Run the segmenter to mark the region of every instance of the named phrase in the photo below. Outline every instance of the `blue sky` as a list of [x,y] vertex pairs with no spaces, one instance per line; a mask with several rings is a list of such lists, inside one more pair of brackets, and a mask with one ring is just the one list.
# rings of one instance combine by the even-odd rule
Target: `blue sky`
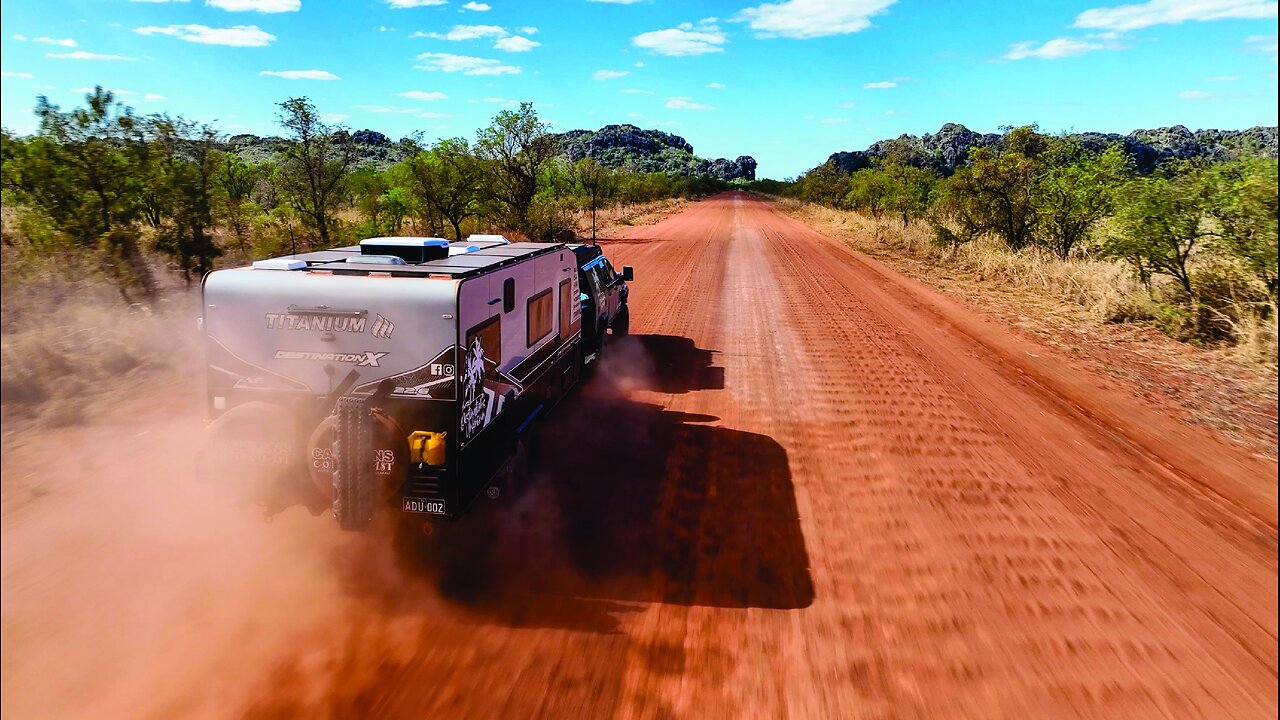
[[473,135],[502,107],[527,99],[557,131],[627,122],[681,134],[705,157],[755,156],[762,177],[793,177],[838,150],[859,149],[878,139],[936,131],[944,122],[958,122],[980,131],[1033,122],[1051,132],[1074,129],[1125,132],[1141,127],[1237,128],[1277,124],[1277,3],[1263,0],[1154,0],[1128,5],[1099,0],[1080,2],[926,2],[922,0],[737,0],[732,2],[461,0],[5,0],[0,7],[0,119],[11,131],[32,132],[34,99],[41,93],[65,107],[83,103],[83,89],[100,83],[142,113],[163,112],[213,122],[225,133],[276,134],[275,104],[292,96],[307,95],[330,120],[399,137],[421,130],[427,139]]

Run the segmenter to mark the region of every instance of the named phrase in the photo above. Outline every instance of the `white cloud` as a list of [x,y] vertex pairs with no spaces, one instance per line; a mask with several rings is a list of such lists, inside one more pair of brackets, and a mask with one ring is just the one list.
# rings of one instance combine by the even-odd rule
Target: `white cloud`
[[153,93],[148,93],[144,95],[143,100],[151,102],[160,101],[167,99],[164,95]]
[[[428,38],[458,42],[492,37],[496,39],[494,48],[506,52],[528,52],[542,44],[519,35],[512,35],[505,27],[494,25],[455,25],[449,32],[443,33],[417,31],[410,35],[411,38]],[[519,30],[527,34],[537,33],[537,28],[523,26]]]
[[518,74],[522,71],[520,67],[503,64],[498,60],[445,53],[424,53],[416,57],[425,64],[415,66],[415,69],[444,72],[449,73],[460,72],[466,75],[497,75]]
[[1206,82],[1217,83],[1226,83],[1239,81],[1239,76],[1212,76],[1204,78]]
[[593,80],[601,81],[615,79],[629,75],[629,71],[602,70],[604,69],[593,72]]
[[1198,90],[1187,90],[1179,93],[1177,97],[1187,100],[1206,100],[1214,98],[1214,94]]
[[819,121],[823,124],[829,125],[840,124],[844,124],[848,122],[848,118],[833,117],[831,118],[824,118]]
[[0,71],[0,77],[27,79],[29,80],[35,77],[30,73],[22,72]]
[[517,35],[509,37],[502,38],[496,41],[494,45],[495,49],[510,52],[526,52],[541,45],[542,44]]
[[190,0],[131,0],[131,2],[150,3],[154,4],[169,3],[169,2],[182,3],[188,2]]
[[163,27],[151,26],[136,28],[134,32],[143,35],[168,35],[184,41],[203,44],[239,47],[263,47],[276,40],[276,36],[262,30],[256,26],[234,26],[230,28],[212,28],[203,25],[192,24],[188,25],[171,25]]
[[301,6],[300,0],[206,0],[206,5],[231,12],[246,12],[250,11],[267,14],[276,13],[294,12],[300,10]]
[[804,39],[859,32],[871,26],[870,18],[884,11],[897,0],[787,0],[783,2],[761,4],[757,7],[744,9],[731,19],[736,22],[746,22],[758,37],[783,37]]
[[381,33],[394,32],[396,28],[383,25],[378,27],[378,31]]
[[712,110],[715,108],[709,105],[695,102],[686,97],[670,97],[665,105],[668,109],[691,110],[703,111],[708,110]]
[[1254,35],[1246,37],[1243,43],[1245,51],[1273,55],[1274,57],[1277,53],[1277,35]]
[[706,84],[706,87],[713,89],[723,89],[726,87],[725,84],[718,82],[711,82]]
[[876,82],[869,82],[862,85],[862,89],[887,89],[897,87],[897,83],[893,81],[880,81]]
[[520,101],[501,97],[486,97],[481,100],[485,103],[496,104],[506,107],[517,107],[520,105]]
[[25,36],[20,34],[16,34],[11,37],[17,41],[26,41],[29,39]]
[[645,63],[642,61],[636,61],[633,66],[637,68],[641,68],[645,67]]
[[523,26],[517,29],[520,34],[527,35],[532,35],[538,33],[538,28],[531,26]]
[[81,51],[75,51],[67,53],[48,53],[47,56],[51,58],[58,59],[89,60],[114,61],[133,61],[137,58],[111,54],[104,54]]
[[621,4],[625,5],[630,4],[634,4],[639,2],[642,0],[588,0],[588,2],[602,3],[609,4]]
[[[136,92],[125,89],[111,88],[104,88],[108,91],[117,96],[133,96],[137,94]],[[72,88],[70,92],[81,93],[91,93],[95,92],[95,88],[91,87],[80,87],[76,88]]]
[[1088,36],[1084,38],[1057,38],[1038,45],[1033,41],[1013,43],[1003,57],[1008,60],[1021,60],[1031,58],[1046,60],[1058,59],[1076,56],[1099,50],[1116,50],[1123,49],[1123,45],[1110,37],[1096,36]]
[[287,70],[283,71],[263,71],[259,72],[259,76],[273,76],[290,80],[321,80],[325,81],[340,80],[339,76],[327,71],[319,70]]
[[435,101],[444,100],[448,97],[445,93],[437,91],[432,91],[428,92],[415,90],[399,93],[399,97],[420,101]]
[[487,4],[472,1],[462,5],[463,10],[468,10],[476,12],[485,12],[491,10],[491,6]]
[[438,6],[446,5],[448,0],[386,0],[387,4],[393,9],[404,9],[421,7]]
[[31,42],[54,45],[64,47],[77,47],[78,43],[73,39],[68,38],[56,39],[42,36],[33,38]]
[[632,38],[632,45],[663,55],[672,56],[690,56],[724,51],[722,46],[727,41],[726,36],[713,24],[700,25],[696,27],[690,23],[682,23],[675,28],[646,32]]
[[1277,15],[1277,3],[1273,0],[1150,0],[1144,3],[1089,9],[1082,12],[1076,17],[1074,26],[1079,28],[1102,29],[1121,31],[1134,30],[1162,24],[1179,24],[1189,21],[1207,21],[1230,18],[1241,19],[1275,19]]
[[638,94],[651,95],[655,92],[648,90],[631,88],[619,90],[620,93],[627,94]]
[[452,41],[463,41],[476,39],[484,37],[505,37],[509,34],[504,27],[493,25],[456,25],[447,33],[442,34],[434,32],[430,33],[416,32],[409,37],[424,37]]

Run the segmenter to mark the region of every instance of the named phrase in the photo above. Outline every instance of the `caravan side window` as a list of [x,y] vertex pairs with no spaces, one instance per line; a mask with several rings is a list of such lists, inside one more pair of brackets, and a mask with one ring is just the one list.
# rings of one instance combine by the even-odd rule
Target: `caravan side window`
[[527,305],[526,327],[527,333],[527,347],[531,347],[551,333],[553,325],[553,298],[551,288],[547,288],[530,298]]
[[503,288],[503,299],[504,313],[509,313],[513,311],[515,307],[515,278],[508,278],[504,281]]
[[[495,315],[478,324],[467,331],[465,336],[466,346],[463,351],[469,357],[477,354],[487,361],[492,363],[495,367],[501,365],[502,359],[501,334],[501,315]],[[475,347],[477,339],[480,347]]]

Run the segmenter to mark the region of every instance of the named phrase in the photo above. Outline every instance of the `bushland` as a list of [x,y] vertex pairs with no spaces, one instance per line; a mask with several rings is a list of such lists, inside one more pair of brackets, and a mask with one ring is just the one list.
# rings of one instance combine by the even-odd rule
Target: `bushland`
[[1041,286],[1060,298],[1092,308],[1105,321],[1150,323],[1179,340],[1211,347],[1226,347],[1248,361],[1277,366],[1277,163],[1274,158],[1244,155],[1220,162],[1186,161],[1169,163],[1143,175],[1118,145],[1088,149],[1070,137],[1043,135],[1034,125],[1006,129],[1002,143],[978,149],[952,175],[943,177],[907,144],[894,145],[870,167],[847,174],[826,163],[789,182],[753,188],[864,216],[877,237],[932,263],[966,266],[986,281]]

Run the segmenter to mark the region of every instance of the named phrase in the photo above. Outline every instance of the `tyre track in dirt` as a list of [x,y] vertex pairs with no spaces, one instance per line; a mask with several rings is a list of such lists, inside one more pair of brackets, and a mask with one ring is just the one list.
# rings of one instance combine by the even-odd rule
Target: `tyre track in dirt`
[[[754,202],[721,198],[704,206],[730,202],[738,218],[721,252],[729,256],[719,328],[705,346],[725,347],[726,385],[757,427],[770,426],[792,460],[798,506],[807,509],[804,535],[811,548],[818,599],[808,616],[822,616],[827,583],[846,585],[861,573],[868,579],[853,606],[833,611],[832,628],[861,622],[900,638],[894,646],[868,646],[828,664],[883,692],[893,690],[885,707],[937,715],[959,706],[984,716],[1045,712],[1048,707],[1083,713],[1158,715],[1250,715],[1275,709],[1275,529],[1253,511],[1268,504],[1268,468],[1249,462],[1256,495],[1244,507],[1220,500],[1238,494],[1237,477],[1200,479],[1140,452],[1132,439],[1027,380],[989,349],[927,316],[904,322],[903,315],[929,313],[926,302],[889,294],[898,289],[806,227]],[[839,546],[851,528],[866,539]],[[827,580],[824,559],[840,559]],[[888,562],[863,564],[871,556]]]
[[[1257,717],[1277,713],[1275,466],[1241,456],[1200,429],[1147,419],[1133,399],[1102,391],[1047,349],[1015,341],[955,303],[847,249],[743,193],[709,199],[653,226],[633,227],[601,243],[615,265],[632,264],[631,338],[614,343],[603,371],[548,418],[543,468],[529,494],[507,501],[489,559],[448,570],[445,560],[394,555],[379,535],[343,535],[325,518],[289,512],[267,527],[238,509],[183,515],[214,495],[173,480],[188,460],[175,454],[199,428],[197,387],[177,413],[133,425],[78,491],[79,466],[64,447],[108,434],[110,427],[54,432],[4,456],[5,473],[58,475],[57,491],[4,520],[5,716],[408,717]],[[117,519],[167,513],[168,519],[121,526]],[[175,597],[159,613],[133,605]]]

